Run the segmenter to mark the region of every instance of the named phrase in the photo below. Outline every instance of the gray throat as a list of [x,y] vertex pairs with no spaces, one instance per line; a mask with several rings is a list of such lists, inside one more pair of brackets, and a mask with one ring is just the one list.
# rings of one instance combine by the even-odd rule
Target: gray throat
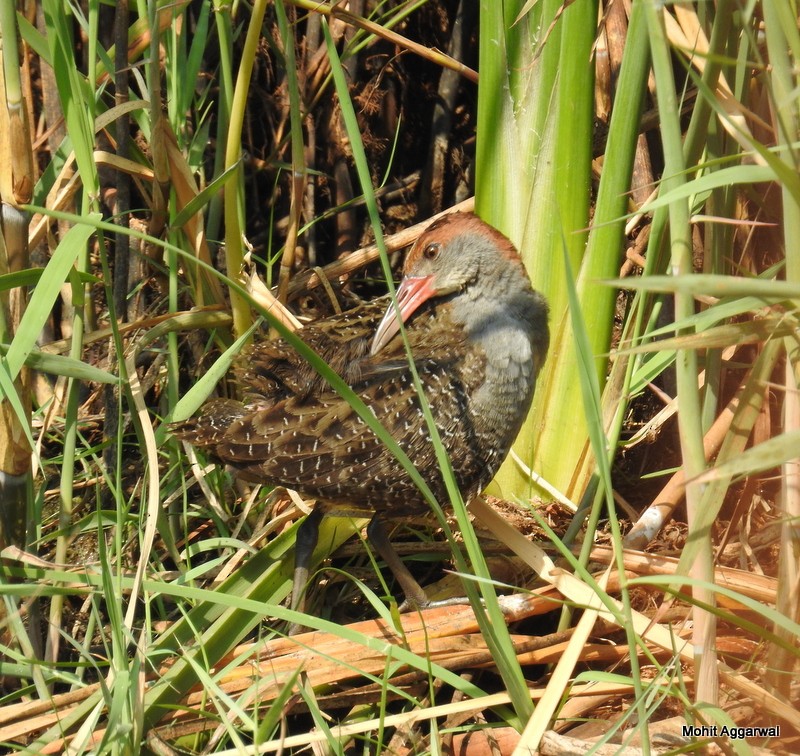
[[[517,434],[527,414],[533,395],[540,354],[546,350],[547,329],[546,310],[540,297],[527,287],[512,295],[494,298],[483,296],[464,297],[455,309],[453,316],[464,324],[466,337],[485,357],[485,381],[469,399],[473,416],[481,418],[481,435],[493,440],[496,447],[504,457]],[[499,466],[502,457],[492,467]]]

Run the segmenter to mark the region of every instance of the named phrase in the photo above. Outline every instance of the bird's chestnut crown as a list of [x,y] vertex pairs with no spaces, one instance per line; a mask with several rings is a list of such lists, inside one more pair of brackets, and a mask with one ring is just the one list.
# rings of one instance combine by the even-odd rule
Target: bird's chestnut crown
[[493,276],[502,269],[516,268],[526,276],[520,259],[513,245],[503,234],[484,223],[472,214],[456,213],[441,218],[428,227],[409,253],[404,268],[404,276],[412,278],[429,278],[432,290],[439,295],[449,294],[464,288],[481,276]]

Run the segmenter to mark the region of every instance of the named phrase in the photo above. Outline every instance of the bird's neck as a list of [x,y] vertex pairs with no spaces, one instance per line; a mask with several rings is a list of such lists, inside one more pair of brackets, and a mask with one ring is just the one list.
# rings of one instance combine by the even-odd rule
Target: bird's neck
[[507,290],[502,297],[479,294],[454,302],[453,318],[462,325],[466,339],[475,353],[484,363],[484,380],[469,399],[474,416],[481,417],[485,426],[484,430],[498,440],[504,454],[516,436],[527,413],[532,398],[537,366],[535,357],[533,340],[537,324],[533,316],[537,313],[537,302],[532,291],[523,289],[510,296]]

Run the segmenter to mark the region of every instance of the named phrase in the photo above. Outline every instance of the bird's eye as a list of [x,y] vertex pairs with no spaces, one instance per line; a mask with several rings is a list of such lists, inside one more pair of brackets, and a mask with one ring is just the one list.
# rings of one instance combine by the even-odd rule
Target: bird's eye
[[436,243],[430,243],[425,247],[423,251],[423,255],[426,259],[431,260],[435,259],[438,255],[440,250],[440,244]]

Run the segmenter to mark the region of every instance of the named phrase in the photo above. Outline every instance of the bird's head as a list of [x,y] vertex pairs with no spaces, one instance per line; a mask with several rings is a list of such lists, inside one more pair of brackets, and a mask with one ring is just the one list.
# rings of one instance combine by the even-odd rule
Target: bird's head
[[519,256],[512,243],[502,234],[471,213],[454,213],[438,219],[423,232],[408,254],[403,269],[404,275],[396,295],[400,316],[398,320],[396,307],[390,304],[375,334],[370,353],[375,356],[398,332],[400,319],[405,324],[414,312],[426,301],[460,292],[467,292],[477,281],[490,282],[510,276],[530,289],[530,284]]

